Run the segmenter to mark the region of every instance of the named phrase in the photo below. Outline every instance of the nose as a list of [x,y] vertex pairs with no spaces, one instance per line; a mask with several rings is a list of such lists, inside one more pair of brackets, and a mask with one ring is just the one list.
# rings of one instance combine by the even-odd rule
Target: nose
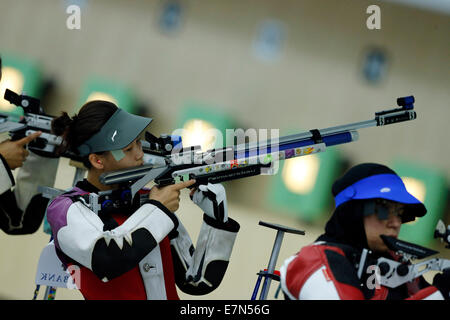
[[143,146],[139,146],[138,151],[136,155],[136,160],[139,161],[143,159],[144,153],[142,147]]
[[396,229],[400,228],[400,227],[402,223],[401,217],[397,215],[392,215],[389,217],[388,226],[389,226]]

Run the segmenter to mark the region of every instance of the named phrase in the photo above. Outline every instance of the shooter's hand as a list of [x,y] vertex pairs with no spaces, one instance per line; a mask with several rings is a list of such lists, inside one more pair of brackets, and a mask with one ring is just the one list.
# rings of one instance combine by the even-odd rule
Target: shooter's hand
[[29,151],[24,148],[29,143],[34,140],[41,135],[40,131],[32,134],[19,140],[15,141],[7,140],[1,143],[0,144],[0,153],[5,159],[10,169],[13,170],[19,167],[21,167],[29,154]]
[[225,188],[220,184],[214,184],[208,183],[208,185],[199,185],[198,189],[191,190],[190,196],[193,202],[201,208],[205,214],[212,218],[221,222],[227,222],[228,220],[227,204]]
[[180,190],[181,190],[194,184],[196,180],[191,180],[179,183],[159,188],[155,186],[150,190],[149,198],[158,201],[166,207],[169,211],[174,212],[179,208],[180,196]]
[[450,268],[445,268],[442,273],[439,273],[434,276],[433,281],[433,286],[434,286],[439,289],[439,290],[447,301],[448,300],[450,299]]

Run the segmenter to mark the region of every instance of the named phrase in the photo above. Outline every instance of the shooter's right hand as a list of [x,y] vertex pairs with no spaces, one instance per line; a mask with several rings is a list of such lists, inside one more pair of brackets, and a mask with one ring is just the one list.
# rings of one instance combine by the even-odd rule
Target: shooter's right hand
[[154,186],[151,190],[149,196],[150,199],[158,201],[166,207],[169,211],[174,212],[179,208],[180,196],[180,190],[188,187],[194,184],[195,180],[193,179],[188,181],[166,186],[161,188]]
[[445,268],[442,273],[438,273],[434,276],[433,281],[433,286],[435,286],[442,294],[446,300],[450,300],[450,268]]
[[25,149],[26,145],[34,140],[41,135],[41,131],[34,133],[19,140],[15,141],[7,140],[1,143],[0,144],[0,153],[5,159],[10,169],[13,170],[19,167],[21,167],[29,154],[29,151]]

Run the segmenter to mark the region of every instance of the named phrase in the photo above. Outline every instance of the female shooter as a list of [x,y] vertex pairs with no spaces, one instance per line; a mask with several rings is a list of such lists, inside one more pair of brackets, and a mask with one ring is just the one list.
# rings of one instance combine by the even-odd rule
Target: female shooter
[[[141,193],[141,201],[121,199],[123,192],[118,195],[120,205],[101,209],[97,214],[88,206],[89,194],[109,190],[113,193],[121,190],[119,185],[104,185],[98,180],[101,173],[142,165],[144,161],[140,138],[152,119],[133,115],[106,101],[93,101],[85,104],[72,119],[65,113],[53,121],[53,131],[64,138],[64,149],[72,151],[82,157],[84,165],[88,168],[87,178],[80,182],[71,190],[54,199],[47,210],[48,221],[51,227],[58,255],[66,266],[75,265],[80,267],[79,288],[85,299],[178,299],[175,283],[183,292],[194,295],[206,294],[218,287],[225,273],[240,224],[227,216],[226,194],[223,186],[210,184],[191,191],[191,199],[204,211],[203,222],[195,249],[185,228],[174,213],[178,209],[180,190],[194,184],[194,180],[160,188],[155,186],[147,194]],[[222,215],[215,215],[220,210]]]

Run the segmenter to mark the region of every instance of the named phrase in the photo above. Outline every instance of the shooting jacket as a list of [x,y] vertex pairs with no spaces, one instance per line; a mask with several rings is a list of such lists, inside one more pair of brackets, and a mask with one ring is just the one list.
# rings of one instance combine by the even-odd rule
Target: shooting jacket
[[125,208],[114,213],[102,214],[97,215],[86,206],[81,197],[90,192],[99,192],[96,188],[85,180],[80,182],[70,191],[54,199],[47,209],[47,217],[53,234],[58,256],[66,266],[79,266],[79,273],[72,276],[85,299],[130,299],[134,300],[147,299],[179,299],[175,285],[184,292],[194,295],[206,294],[218,287],[226,271],[234,242],[240,225],[232,219],[225,223],[221,223],[205,215],[195,249],[186,230],[175,214],[171,212],[158,201],[148,200],[134,211],[130,212]]
[[48,202],[48,199],[43,197],[38,191],[38,186],[53,186],[55,180],[58,163],[58,159],[44,158],[35,154],[31,151],[23,165],[18,170],[16,182],[12,173],[5,159],[0,154],[0,227],[6,234],[30,234],[36,232],[43,220]]
[[295,255],[286,260],[280,270],[281,283],[286,298],[298,300],[403,300],[425,300],[434,299],[443,300],[443,296],[437,288],[430,285],[421,277],[410,283],[405,284],[393,289],[379,285],[375,287],[375,279],[374,270],[368,273],[364,270],[363,276],[359,280],[355,263],[361,258],[357,252],[349,247],[334,243],[317,242],[303,248]]
[[[393,289],[376,284],[376,279],[374,267],[379,256],[373,253],[365,265],[360,279],[357,273],[361,256],[362,250],[368,246],[364,225],[363,211],[364,201],[350,201],[337,207],[325,226],[325,233],[318,237],[315,243],[304,247],[296,254],[286,260],[280,270],[280,279],[285,297],[291,299],[310,300],[308,299],[329,300],[335,299],[350,300],[358,299],[389,300],[418,299],[444,299],[436,287],[430,285],[421,277],[412,282]],[[385,253],[387,259],[395,259],[390,254]]]

